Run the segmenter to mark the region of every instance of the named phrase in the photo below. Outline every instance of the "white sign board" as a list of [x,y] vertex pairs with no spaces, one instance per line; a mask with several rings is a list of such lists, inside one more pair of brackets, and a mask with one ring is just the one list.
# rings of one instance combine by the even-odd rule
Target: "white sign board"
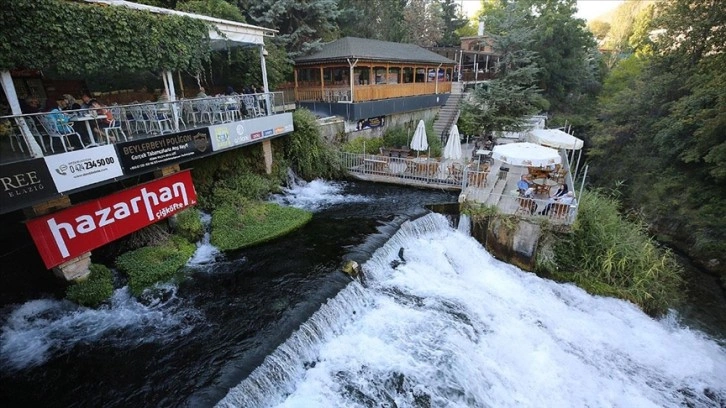
[[64,192],[122,176],[123,174],[119,158],[113,145],[101,146],[53,155],[44,157],[45,163],[54,181],[58,192]]

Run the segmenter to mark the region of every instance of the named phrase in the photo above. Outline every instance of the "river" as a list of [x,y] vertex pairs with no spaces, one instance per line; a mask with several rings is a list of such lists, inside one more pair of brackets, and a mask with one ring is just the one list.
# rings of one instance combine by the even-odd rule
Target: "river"
[[[425,210],[426,204],[456,201],[451,193],[364,183],[314,182],[296,185],[274,200],[314,211],[312,222],[288,236],[256,248],[221,255],[203,241],[181,280],[149,291],[140,299],[132,298],[120,277],[111,303],[98,309],[81,308],[59,298],[63,288],[35,259],[34,248],[17,242],[0,258],[2,291],[0,317],[0,392],[4,406],[85,407],[507,407],[723,407],[726,403],[726,332],[717,319],[699,318],[704,311],[695,306],[654,320],[626,301],[591,296],[572,285],[555,283],[496,260],[461,227],[451,226],[456,220]],[[359,261],[365,274],[362,281],[354,281],[339,271],[346,260]]]

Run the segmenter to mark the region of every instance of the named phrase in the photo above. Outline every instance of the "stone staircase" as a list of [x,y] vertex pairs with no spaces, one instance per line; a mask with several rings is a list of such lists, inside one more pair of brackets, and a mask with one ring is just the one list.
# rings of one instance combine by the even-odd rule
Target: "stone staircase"
[[462,91],[463,87],[462,83],[454,82],[452,85],[451,93],[445,105],[441,107],[436,120],[433,125],[434,133],[441,138],[440,139],[444,145],[448,138],[451,127],[458,119],[460,111],[459,110],[459,105],[463,97]]

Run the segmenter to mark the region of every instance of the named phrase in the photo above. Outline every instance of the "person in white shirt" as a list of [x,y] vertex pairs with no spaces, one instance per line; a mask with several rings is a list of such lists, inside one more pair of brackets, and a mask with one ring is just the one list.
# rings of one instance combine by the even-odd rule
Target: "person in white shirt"
[[549,202],[542,211],[539,212],[540,215],[547,215],[552,208],[552,206],[556,203],[567,205],[572,205],[576,203],[573,191],[568,191],[565,195],[560,197],[554,198],[550,198]]

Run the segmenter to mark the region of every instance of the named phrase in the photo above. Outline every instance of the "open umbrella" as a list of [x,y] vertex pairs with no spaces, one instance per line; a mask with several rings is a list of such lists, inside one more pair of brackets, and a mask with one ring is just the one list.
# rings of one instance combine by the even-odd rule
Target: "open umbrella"
[[512,143],[494,146],[492,156],[495,159],[511,165],[520,166],[531,166],[535,167],[552,165],[561,163],[561,157],[557,150],[532,143],[525,142],[519,143]]
[[583,140],[575,137],[559,129],[532,129],[530,132],[532,142],[551,147],[558,148],[563,148],[569,150],[580,150],[583,146]]
[[418,152],[427,150],[429,146],[427,141],[427,137],[424,122],[423,120],[420,120],[417,126],[414,134],[410,144],[410,148]]
[[455,123],[450,130],[450,134],[445,147],[443,154],[444,159],[458,160],[462,158],[462,151],[460,137],[457,125]]

